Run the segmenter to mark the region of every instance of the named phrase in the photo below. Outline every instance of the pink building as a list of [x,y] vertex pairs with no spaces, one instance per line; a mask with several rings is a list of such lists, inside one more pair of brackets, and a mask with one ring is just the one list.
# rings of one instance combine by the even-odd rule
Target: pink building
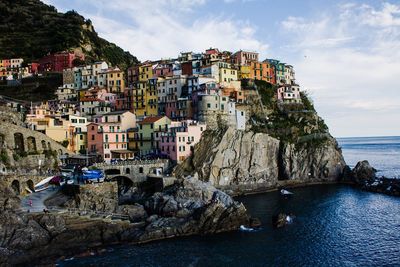
[[99,124],[99,128],[102,133],[103,140],[103,155],[104,161],[109,162],[113,159],[124,159],[133,158],[133,151],[128,150],[128,129],[136,127],[136,116],[132,112],[128,111],[115,111],[106,114],[101,117]]
[[244,51],[240,50],[232,55],[231,58],[232,63],[235,64],[243,66],[248,65],[252,62],[258,62],[259,56],[260,55],[256,52],[252,52]]
[[163,76],[161,77],[173,76],[173,68],[172,64],[168,64],[160,63],[158,64],[156,64],[153,68],[153,77],[158,77]]
[[167,132],[161,134],[160,144],[161,154],[167,155],[170,159],[177,162],[181,162],[191,155],[194,149],[194,145],[199,142],[203,132],[206,130],[206,125],[195,121],[189,120],[179,122],[173,122]]
[[89,123],[87,126],[87,140],[88,144],[87,145],[88,149],[88,153],[91,155],[95,155],[100,161],[103,160],[104,153],[103,146],[103,134],[101,130],[100,125],[96,123]]

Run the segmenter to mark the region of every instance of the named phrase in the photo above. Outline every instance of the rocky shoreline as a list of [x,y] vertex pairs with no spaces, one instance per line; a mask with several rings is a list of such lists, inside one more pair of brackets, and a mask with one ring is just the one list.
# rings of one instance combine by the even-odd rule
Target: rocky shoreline
[[203,235],[235,230],[241,225],[249,225],[250,218],[243,204],[235,201],[228,195],[203,182],[193,179],[181,181],[167,191],[156,193],[145,201],[142,206],[125,207],[131,220],[114,220],[107,218],[95,218],[64,213],[15,213],[19,208],[19,198],[6,186],[2,184],[0,224],[0,265],[20,265],[28,263],[42,263],[63,256],[71,256],[93,248],[101,247],[105,245],[129,242],[130,243],[140,243],[181,236],[194,235]]
[[[215,187],[209,182],[200,181],[197,176],[181,179],[161,192],[153,192],[147,195],[142,192],[130,192],[132,199],[142,199],[133,203],[120,203],[120,188],[116,181],[95,185],[81,185],[75,193],[60,192],[46,201],[47,207],[56,207],[65,212],[37,213],[25,213],[20,211],[20,199],[4,181],[0,181],[0,265],[13,265],[53,263],[56,259],[100,251],[106,246],[114,244],[137,244],[170,238],[192,235],[204,235],[237,230],[242,224],[252,228],[258,221],[250,217],[244,205],[236,201],[231,197],[244,195],[269,192],[282,188],[300,187],[323,184],[345,184],[354,185],[361,189],[393,195],[400,195],[400,185],[398,180],[376,177],[376,170],[366,161],[361,161],[352,171],[348,166],[344,167],[343,174],[335,179],[330,178],[308,179],[276,180],[272,183],[237,184]],[[125,218],[115,219],[115,213]],[[75,210],[75,212],[66,212],[68,210]]]

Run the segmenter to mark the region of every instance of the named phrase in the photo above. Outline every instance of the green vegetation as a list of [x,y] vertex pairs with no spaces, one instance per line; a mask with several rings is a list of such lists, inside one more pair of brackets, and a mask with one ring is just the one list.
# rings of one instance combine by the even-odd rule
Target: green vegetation
[[275,100],[275,93],[277,89],[277,86],[262,80],[255,80],[255,84],[258,91],[260,95],[263,105],[268,109],[273,109],[276,101]]
[[9,158],[6,150],[2,149],[0,153],[0,162],[1,162],[7,166],[9,165]]
[[138,59],[114,44],[107,41],[99,36],[94,30],[90,20],[87,20],[75,11],[69,11],[65,13],[60,13],[52,6],[47,5],[37,0],[4,0],[0,2],[0,33],[0,58],[6,58],[21,57],[28,62],[39,59],[48,53],[76,49],[81,49],[87,57],[87,61],[103,60],[124,68],[138,62]]
[[257,113],[252,114],[252,130],[256,132],[264,132],[284,142],[295,143],[301,146],[311,145],[316,146],[324,144],[327,139],[328,132],[328,128],[325,123],[317,114],[313,105],[306,92],[301,93],[302,104],[278,104],[275,97],[277,86],[268,83],[263,81],[255,81],[255,84],[263,104],[265,113],[261,114]]
[[36,102],[55,98],[55,89],[62,84],[62,74],[58,73],[46,73],[45,75],[26,78],[22,80],[22,84],[17,86],[8,86],[4,83],[0,83],[0,88],[1,94],[10,97],[20,100]]

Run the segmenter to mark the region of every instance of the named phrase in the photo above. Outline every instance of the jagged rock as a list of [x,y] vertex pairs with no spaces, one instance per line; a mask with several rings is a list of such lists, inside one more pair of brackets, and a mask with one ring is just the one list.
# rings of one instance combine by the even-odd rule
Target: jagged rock
[[65,224],[65,220],[61,217],[54,214],[42,214],[44,215],[38,217],[37,220],[41,227],[47,231],[52,236],[59,234],[65,230],[66,228]]
[[179,177],[198,174],[200,180],[209,182],[214,186],[222,188],[227,192],[234,192],[239,190],[254,191],[263,188],[277,187],[279,180],[293,180],[301,182],[334,181],[341,179],[345,163],[340,149],[335,139],[327,135],[323,135],[324,142],[320,144],[306,143],[292,144],[280,141],[264,133],[258,133],[251,131],[244,131],[228,128],[225,132],[221,130],[207,132],[196,146],[193,156],[175,169],[175,174]]
[[146,211],[142,205],[138,204],[133,204],[135,205],[127,205],[119,206],[117,212],[120,213],[128,215],[131,222],[138,222],[146,220],[146,219],[148,216]]
[[275,228],[281,228],[287,225],[287,215],[283,213],[280,213],[272,217],[272,223]]
[[352,171],[352,176],[355,182],[359,184],[363,184],[367,181],[371,181],[375,179],[377,170],[372,167],[369,163],[369,162],[365,160],[363,161],[358,162]]

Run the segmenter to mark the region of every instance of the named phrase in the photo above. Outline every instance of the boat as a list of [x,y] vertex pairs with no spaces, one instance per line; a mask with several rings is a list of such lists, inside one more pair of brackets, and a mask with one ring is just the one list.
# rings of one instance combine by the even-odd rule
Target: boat
[[49,185],[50,185],[50,181],[55,177],[53,176],[49,176],[51,177],[48,177],[36,184],[34,187],[35,192],[38,192],[48,189]]
[[293,193],[287,190],[283,189],[281,189],[280,192],[280,194],[284,196],[288,196],[293,195]]
[[83,171],[82,178],[84,182],[90,182],[88,183],[99,182],[104,182],[104,174],[102,170],[86,170],[88,171]]

